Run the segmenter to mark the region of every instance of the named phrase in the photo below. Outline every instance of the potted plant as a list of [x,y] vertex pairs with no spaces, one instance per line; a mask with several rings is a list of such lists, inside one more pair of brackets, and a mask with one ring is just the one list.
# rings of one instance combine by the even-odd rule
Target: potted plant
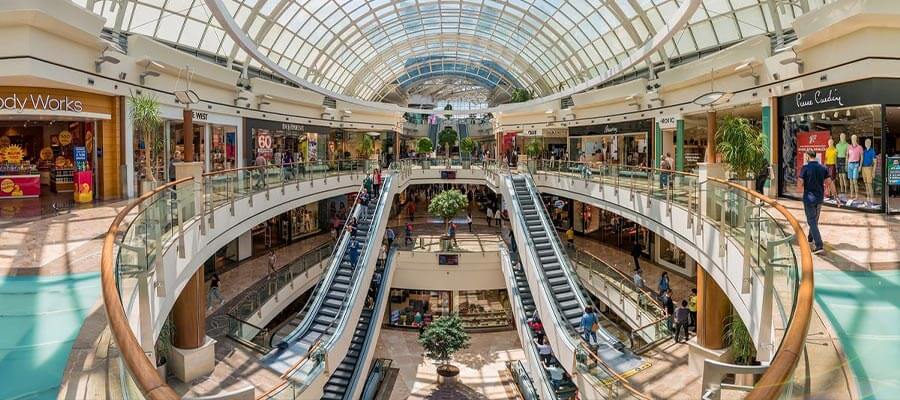
[[471,156],[476,147],[476,143],[471,137],[465,137],[460,143],[460,148],[462,160],[463,168],[466,169],[470,168],[471,161]]
[[726,115],[716,134],[716,151],[722,155],[723,161],[729,165],[732,175],[732,179],[750,188],[753,184],[752,174],[758,171],[767,164],[765,153],[764,138],[760,131],[745,118]]
[[366,160],[370,159],[374,151],[375,147],[375,143],[372,137],[368,134],[364,134],[361,139],[358,146],[358,151],[361,158]]
[[528,160],[527,164],[529,171],[533,173],[536,169],[537,159],[541,153],[542,147],[540,140],[536,138],[533,138],[527,142],[525,146],[525,151],[528,156]]
[[154,189],[158,183],[156,172],[161,167],[160,160],[165,166],[165,160],[162,156],[164,147],[163,136],[160,130],[163,124],[159,102],[154,96],[147,94],[133,94],[129,98],[129,116],[136,131],[140,132],[144,146],[143,168],[146,180],[142,180],[141,192],[146,192]]
[[[434,216],[442,218],[445,224],[445,232],[449,227],[451,220],[461,211],[468,207],[468,202],[467,197],[458,190],[453,189],[444,191],[433,197],[427,208],[428,213]],[[449,249],[450,238],[445,235],[442,238],[442,249],[445,250]]]
[[[725,327],[725,340],[728,344],[735,365],[752,365],[756,364],[756,351],[750,334],[740,316],[732,312]],[[753,386],[754,382],[754,376],[747,374],[737,374],[735,377],[735,384]]]
[[418,340],[425,350],[425,356],[442,363],[436,368],[441,382],[453,382],[459,373],[459,369],[449,363],[453,355],[459,351],[469,347],[470,337],[463,329],[460,318],[455,314],[450,314],[436,319],[424,329]]
[[445,151],[445,156],[449,159],[452,146],[456,144],[458,138],[458,134],[456,130],[449,126],[447,126],[439,133],[438,138],[438,142],[440,146],[444,147]]
[[425,137],[421,137],[418,141],[416,145],[416,150],[418,154],[422,159],[422,169],[429,169],[428,155],[433,151],[433,145],[430,139]]
[[170,318],[165,321],[155,345],[156,365],[159,376],[165,381],[167,374],[167,358],[171,350],[174,337],[174,327]]

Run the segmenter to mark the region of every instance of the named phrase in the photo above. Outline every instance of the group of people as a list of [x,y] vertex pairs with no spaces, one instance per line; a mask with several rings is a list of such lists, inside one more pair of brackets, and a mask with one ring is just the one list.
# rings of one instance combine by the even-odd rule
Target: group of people
[[[686,343],[690,337],[690,330],[696,331],[697,299],[697,291],[695,288],[691,289],[691,294],[688,298],[681,301],[678,307],[673,297],[673,293],[671,289],[669,277],[667,272],[663,272],[660,277],[657,286],[656,297],[665,309],[666,323],[667,329],[672,332],[676,343],[680,342],[682,333]],[[641,269],[636,265],[633,276],[633,283],[636,289],[641,290],[647,290],[643,277]]]
[[536,312],[527,322],[532,334],[534,344],[537,350],[540,361],[550,378],[551,385],[554,390],[558,390],[566,377],[565,371],[560,365],[558,361],[553,354],[552,348],[546,338],[542,323]]

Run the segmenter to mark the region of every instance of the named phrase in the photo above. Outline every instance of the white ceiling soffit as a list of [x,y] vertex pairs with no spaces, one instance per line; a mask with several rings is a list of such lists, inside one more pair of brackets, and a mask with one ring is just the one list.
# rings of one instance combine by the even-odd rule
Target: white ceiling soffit
[[[540,105],[567,97],[603,83],[642,62],[656,52],[679,31],[684,28],[701,4],[701,0],[688,0],[683,3],[666,24],[666,29],[661,29],[635,52],[618,64],[596,77],[563,91],[522,103],[507,104],[489,108],[452,111],[454,115],[464,115],[482,113],[497,113],[528,108],[538,109]],[[222,0],[205,0],[207,7],[232,40],[251,57],[265,67],[297,85],[344,102],[387,112],[424,113],[421,109],[402,107],[391,104],[367,101],[355,97],[342,94],[320,87],[288,71],[263,54],[252,40],[229,13]],[[433,114],[445,114],[445,110],[429,110]]]

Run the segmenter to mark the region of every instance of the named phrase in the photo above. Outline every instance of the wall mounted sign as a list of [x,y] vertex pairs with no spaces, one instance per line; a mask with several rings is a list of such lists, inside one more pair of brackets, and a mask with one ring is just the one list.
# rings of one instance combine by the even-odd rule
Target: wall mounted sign
[[192,116],[194,120],[207,121],[208,119],[209,114],[204,112],[200,112],[192,111]]
[[679,115],[667,115],[669,116],[664,116],[657,119],[658,124],[660,129],[664,130],[675,129],[677,128],[677,121],[682,117]]
[[629,133],[650,132],[652,125],[650,119],[627,121],[595,125],[570,127],[568,130],[568,137],[602,135],[612,135],[622,133]]
[[459,265],[459,254],[438,254],[438,265],[450,265],[452,266]]
[[900,157],[887,157],[886,159],[887,177],[888,185],[893,186],[900,186]]
[[59,144],[65,146],[71,144],[72,140],[72,133],[68,131],[63,131],[58,134],[58,138]]
[[81,113],[84,109],[83,102],[79,100],[65,96],[54,96],[47,94],[22,94],[15,93],[6,97],[0,98],[0,110],[13,110],[19,113],[29,110]]
[[812,89],[783,96],[778,99],[779,112],[781,116],[855,106],[875,104],[895,104],[900,103],[900,79],[874,78]]

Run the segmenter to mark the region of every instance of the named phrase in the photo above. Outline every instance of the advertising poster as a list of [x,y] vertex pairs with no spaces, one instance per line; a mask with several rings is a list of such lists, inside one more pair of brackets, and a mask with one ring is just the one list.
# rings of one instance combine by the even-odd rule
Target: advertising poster
[[313,162],[317,161],[318,148],[317,145],[318,133],[307,133],[307,151],[306,160],[309,162]]
[[83,203],[93,201],[93,176],[92,172],[88,170],[89,171],[78,171],[74,173],[74,199],[76,202]]
[[893,186],[900,186],[900,157],[887,157],[886,161],[887,175],[888,185]]
[[804,156],[807,151],[815,151],[817,154],[816,158],[821,163],[822,163],[825,151],[828,145],[828,141],[830,138],[830,131],[810,131],[806,132],[798,132],[796,137],[797,149],[795,164],[798,176],[803,166],[805,163]]
[[39,175],[34,175],[32,176],[16,176],[0,177],[0,198],[23,197],[38,197],[40,194],[40,180]]
[[271,162],[273,157],[273,138],[269,131],[265,129],[256,129],[256,148],[258,155],[262,155],[265,159]]

